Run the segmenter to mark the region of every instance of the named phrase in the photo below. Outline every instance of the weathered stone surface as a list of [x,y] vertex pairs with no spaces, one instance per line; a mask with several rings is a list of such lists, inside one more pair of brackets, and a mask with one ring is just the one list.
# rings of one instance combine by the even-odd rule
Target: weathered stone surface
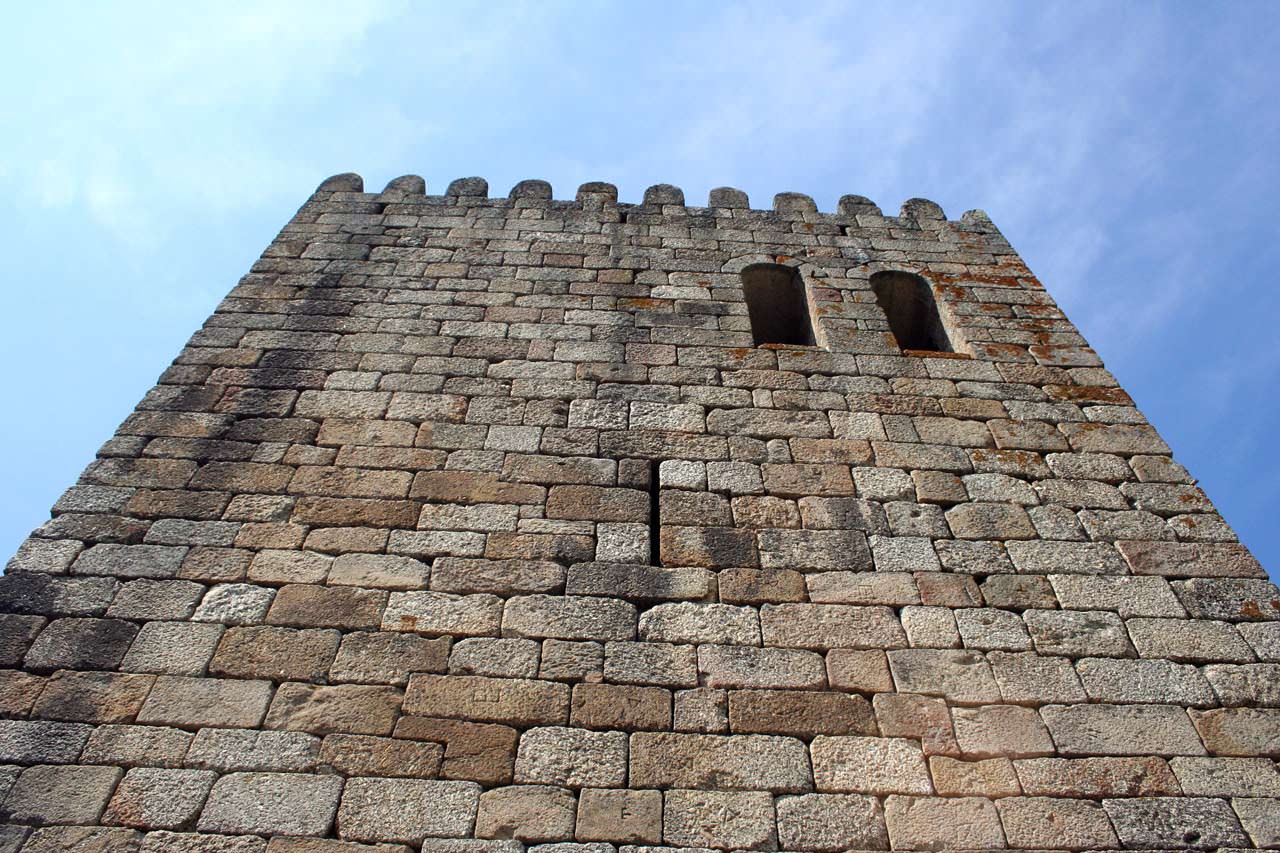
[[338,682],[405,685],[411,672],[443,672],[447,665],[451,641],[447,638],[430,639],[411,635],[361,631],[345,634],[329,673],[330,680]]
[[718,604],[696,604],[691,601],[657,605],[644,612],[640,618],[638,632],[641,640],[680,643],[712,643],[746,645],[759,645],[760,631],[758,612],[752,608]]
[[240,729],[218,729],[208,728],[198,731],[191,743],[184,762],[187,766],[224,772],[251,771],[309,772],[315,769],[319,756],[320,738],[300,732],[263,731]]
[[570,687],[562,683],[533,680],[444,675],[412,674],[404,698],[404,712],[417,715],[505,723],[522,726],[562,725],[568,722],[570,705]]
[[813,788],[807,752],[802,742],[793,738],[756,735],[726,736],[674,733],[641,732],[631,735],[629,785],[636,787],[736,790],[767,790],[777,792],[806,792]]
[[190,729],[206,727],[256,727],[262,722],[272,695],[272,684],[268,681],[178,677],[162,676],[157,678],[153,688],[137,717],[139,723]]
[[890,668],[898,691],[941,696],[952,702],[963,704],[977,704],[999,701],[999,692],[989,664],[981,655],[970,651],[918,649],[900,649],[888,652]]
[[360,841],[395,841],[418,844],[425,838],[458,837],[469,834],[474,824],[481,787],[471,782],[362,778],[349,780],[343,791],[337,819],[340,838]]
[[900,648],[906,645],[906,636],[892,610],[887,607],[862,607],[849,605],[807,604],[764,605],[760,610],[760,619],[765,645],[817,649],[846,648]]
[[632,601],[695,600],[707,598],[713,589],[714,575],[708,570],[697,568],[668,568],[626,563],[610,563],[594,562],[574,565],[569,570],[565,590],[568,595],[588,595],[625,598]]
[[935,791],[942,796],[977,796],[1000,797],[1015,796],[1022,793],[1013,763],[1008,758],[995,758],[970,761],[963,761],[947,756],[934,755],[929,758],[929,768]]
[[31,712],[32,717],[57,720],[96,723],[117,723],[131,721],[137,714],[152,687],[154,680],[151,676],[114,674],[110,673],[59,671],[47,680]]
[[607,680],[627,684],[647,684],[669,687],[692,687],[698,683],[698,659],[696,649],[692,646],[645,642],[610,642],[605,645],[604,675]]
[[391,594],[382,617],[382,630],[387,631],[410,631],[430,636],[448,635],[459,636],[497,636],[502,618],[503,601],[496,596],[487,594],[460,596],[446,593],[428,592],[396,592]]
[[780,688],[817,689],[825,686],[825,672],[823,658],[816,653],[789,649],[757,648],[742,646],[705,645],[698,647],[697,658],[698,671],[707,686],[722,688]]
[[966,757],[983,758],[1002,756],[1015,758],[1054,754],[1054,743],[1039,715],[1033,709],[1010,705],[991,705],[974,708],[952,708],[952,716],[957,744]]
[[1101,805],[1087,800],[1034,797],[1011,797],[995,801],[1009,847],[1029,849],[1057,847],[1068,849],[1091,849],[1113,847],[1119,842]]
[[199,819],[198,829],[205,832],[309,836],[324,836],[332,825],[343,785],[341,778],[300,774],[268,773],[232,773],[218,779],[214,785]]
[[871,704],[861,697],[836,693],[780,690],[736,690],[729,693],[729,723],[733,733],[789,735],[808,739],[820,734],[835,735],[873,735],[877,733]]
[[322,629],[303,630],[268,627],[239,627],[230,629],[223,635],[208,670],[216,675],[238,678],[266,678],[279,681],[290,680],[317,681],[325,677],[337,652],[341,636],[338,631]]
[[128,771],[118,786],[103,816],[103,823],[143,828],[179,830],[192,828],[217,777],[212,771],[136,768]]
[[627,735],[622,732],[595,732],[572,728],[545,727],[530,729],[521,736],[515,767],[515,781],[520,783],[583,787],[620,787],[625,783],[627,774]]
[[851,849],[883,849],[889,844],[880,802],[872,797],[854,795],[808,794],[806,795],[779,797],[776,802],[779,842],[784,849],[824,851],[841,851]]
[[1094,758],[1044,758],[1022,759],[1013,762],[1023,792],[1030,796],[1079,797],[1085,798],[1166,796],[1180,793],[1180,786],[1165,759],[1150,757],[1098,757]]
[[671,728],[672,710],[672,698],[669,690],[653,687],[642,687],[606,684],[583,683],[573,686],[570,722],[573,726],[597,729],[640,730],[664,730]]
[[562,597],[535,595],[507,599],[502,618],[502,632],[504,636],[582,640],[628,640],[635,637],[637,617],[635,606],[619,599],[582,596]]
[[990,800],[978,797],[943,798],[906,796],[889,796],[885,802],[885,819],[891,845],[895,848],[914,850],[963,850],[996,849],[1005,847],[1005,838],[995,806]]
[[575,837],[578,842],[606,841],[617,843],[660,844],[662,840],[662,824],[663,798],[661,792],[650,790],[619,790],[583,789],[578,801]]
[[1204,748],[1184,709],[1170,705],[1077,705],[1073,706],[1046,706],[1041,712],[1060,755],[1203,755]]
[[192,734],[176,729],[154,726],[118,725],[104,725],[95,729],[85,745],[80,757],[87,764],[130,766],[149,766],[173,768],[181,766],[193,738]]
[[138,629],[131,622],[111,619],[64,618],[52,620],[39,634],[24,658],[24,664],[27,668],[39,671],[59,669],[86,669],[111,670],[117,667],[133,641]]
[[480,796],[474,834],[479,838],[510,839],[527,842],[563,841],[572,839],[576,817],[577,801],[572,791],[557,787],[536,785],[520,785],[486,791]]
[[319,758],[320,763],[345,776],[432,778],[438,775],[442,762],[444,750],[440,744],[422,743],[408,740],[362,735],[330,734],[324,738]]
[[819,791],[862,793],[880,795],[899,793],[912,794],[930,794],[933,790],[925,760],[918,744],[908,740],[896,738],[818,736],[814,739],[811,748],[815,780]]
[[13,784],[0,807],[0,819],[10,823],[44,825],[96,824],[123,771],[114,767],[45,765],[25,768]]
[[668,845],[680,847],[713,847],[725,849],[774,850],[777,842],[773,799],[768,793],[691,790],[674,790],[666,793],[664,799],[663,839]]
[[1245,756],[1257,755],[1275,758],[1280,757],[1280,710],[1238,707],[1189,712],[1196,728],[1209,752],[1216,755]]
[[392,687],[365,685],[339,685],[329,686],[287,682],[277,688],[264,724],[266,728],[306,732],[321,735],[338,732],[360,734],[390,734],[400,710],[402,691]]
[[1151,848],[1212,849],[1220,847],[1246,847],[1249,843],[1234,812],[1225,800],[1188,797],[1148,798],[1105,800],[1103,804],[1122,843],[1129,848]]

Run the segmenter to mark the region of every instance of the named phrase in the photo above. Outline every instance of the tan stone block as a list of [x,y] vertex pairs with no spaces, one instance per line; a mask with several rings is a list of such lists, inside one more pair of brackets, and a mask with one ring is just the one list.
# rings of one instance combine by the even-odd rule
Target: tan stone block
[[718,572],[716,577],[721,601],[728,604],[753,604],[795,602],[804,601],[806,594],[804,575],[795,571],[783,569],[760,569],[738,568]]
[[558,592],[563,589],[566,576],[566,567],[551,561],[470,559],[457,557],[442,557],[434,561],[431,568],[431,590],[454,593],[493,593],[503,595],[515,595]]
[[335,682],[346,682],[405,685],[412,672],[440,673],[446,670],[451,642],[449,638],[427,638],[406,634],[375,631],[362,631],[345,634],[329,674],[330,679]]
[[1034,797],[1010,797],[996,802],[1008,845],[1019,848],[1041,848],[1092,849],[1118,846],[1119,842],[1108,818],[1101,805],[1087,800]]
[[346,630],[376,628],[380,625],[382,614],[387,602],[388,592],[344,587],[331,587],[308,584],[288,584],[278,591],[267,614],[267,622],[277,625],[310,628],[340,628]]
[[318,681],[325,677],[337,651],[341,636],[337,630],[313,629],[308,630],[268,627],[232,627],[224,633],[208,669],[213,674],[241,678],[264,678],[279,681],[293,680]]
[[514,482],[502,482],[496,475],[464,471],[421,471],[415,475],[410,493],[412,497],[435,502],[454,504],[508,503],[513,504],[541,504],[545,502],[547,491],[543,486]]
[[782,688],[813,689],[825,687],[825,667],[823,657],[813,652],[789,649],[759,648],[748,646],[703,645],[698,647],[698,668],[707,687],[720,688]]
[[996,758],[972,761],[962,761],[951,757],[935,755],[929,758],[929,767],[936,793],[943,796],[984,796],[993,798],[1015,796],[1022,793],[1013,764],[1008,758]]
[[1082,798],[1175,796],[1181,793],[1181,789],[1166,760],[1152,757],[1099,757],[1095,758],[1039,758],[1015,760],[1013,764],[1024,793],[1031,796],[1077,797]]
[[404,739],[363,735],[329,734],[322,741],[320,761],[343,776],[356,776],[434,778],[439,774],[445,747],[436,743],[427,743]]
[[[129,722],[137,715],[152,688],[155,678],[149,675],[128,675],[111,673],[58,671],[43,682],[43,688],[32,710],[33,717],[46,719],[103,724]],[[5,696],[10,701],[20,702],[24,687],[36,687],[6,678],[7,686],[15,687],[15,694]]]
[[574,519],[601,522],[632,522],[647,523],[649,516],[649,496],[646,492],[633,489],[615,488],[581,485],[552,486],[547,495],[545,509],[546,517],[553,519]]
[[862,697],[830,692],[779,690],[735,690],[728,693],[730,729],[735,733],[790,735],[807,739],[819,734],[836,735],[877,735],[875,720],[870,703]]
[[477,838],[510,839],[525,842],[549,842],[573,840],[577,801],[572,792],[563,788],[540,785],[519,785],[485,791],[480,797],[474,833]]
[[866,607],[850,605],[795,603],[797,604],[764,605],[760,610],[761,631],[766,645],[825,650],[833,648],[901,648],[906,646],[907,638],[893,610],[887,607]]
[[894,686],[885,653],[879,650],[832,649],[826,654],[827,678],[832,688],[870,694],[894,691]]
[[1252,756],[1259,755],[1280,759],[1280,709],[1234,707],[1202,711],[1190,710],[1190,715],[1203,741],[1210,753],[1217,755],[1238,756]]
[[670,846],[713,847],[725,849],[772,850],[777,845],[773,799],[769,794],[758,792],[730,792],[695,790],[673,790],[665,792],[664,807],[663,840]]
[[287,682],[278,687],[264,724],[265,728],[307,732],[319,735],[343,733],[387,735],[391,733],[401,706],[402,692],[394,687],[366,685],[344,685],[326,686]]
[[618,843],[655,844],[662,843],[662,792],[652,790],[582,789],[579,798],[575,839],[580,842],[603,841]]
[[911,694],[884,693],[873,696],[873,707],[881,734],[887,737],[902,737],[919,739],[926,754],[959,755],[959,748],[955,739],[951,718],[944,700]]
[[529,729],[521,737],[515,765],[515,781],[523,783],[558,785],[574,787],[619,787],[627,781],[627,735],[622,732],[597,732],[567,727],[543,727]]
[[980,797],[948,798],[904,796],[890,796],[885,802],[885,817],[891,844],[894,849],[919,850],[971,850],[1004,848],[1005,839],[997,811],[992,801]]
[[539,680],[422,674],[412,674],[410,678],[404,704],[405,713],[415,715],[503,723],[521,726],[562,725],[568,723],[570,706],[570,688],[566,684]]
[[306,496],[298,499],[290,519],[293,523],[312,526],[390,528],[413,529],[421,512],[421,503],[410,500],[388,500]]
[[807,795],[778,797],[776,804],[780,847],[789,850],[808,850],[832,853],[853,849],[885,849],[889,845],[881,806],[876,798],[858,795],[806,794]]
[[807,751],[802,741],[793,738],[757,735],[722,736],[697,734],[640,732],[631,735],[629,784],[638,787],[671,788],[708,788],[724,790],[768,790],[778,792],[802,792],[813,790]]
[[1045,725],[1034,709],[1011,705],[992,705],[973,708],[955,708],[951,710],[956,740],[962,752],[969,758],[986,758],[1002,756],[1013,758],[1021,758],[1054,755],[1054,744]]
[[137,722],[141,724],[173,726],[179,728],[226,727],[255,728],[261,724],[272,695],[271,682],[224,679],[159,676],[137,717]]
[[402,717],[396,724],[395,737],[429,741],[443,745],[445,752],[440,774],[445,778],[471,780],[487,785],[509,784],[512,780],[519,732],[508,726],[419,717]]
[[671,728],[672,712],[672,697],[670,691],[662,688],[588,683],[580,683],[573,686],[570,721],[573,726],[595,729],[612,729],[628,731],[643,730],[666,730]]
[[880,795],[898,793],[930,794],[933,790],[925,761],[919,745],[913,741],[899,738],[818,736],[814,738],[810,749],[818,791],[864,793]]

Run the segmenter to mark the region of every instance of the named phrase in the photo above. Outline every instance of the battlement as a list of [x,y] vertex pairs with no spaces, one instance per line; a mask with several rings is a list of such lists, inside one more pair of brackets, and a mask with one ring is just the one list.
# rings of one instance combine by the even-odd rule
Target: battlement
[[[506,196],[490,196],[488,182],[479,176],[453,180],[439,199],[466,199],[471,205],[479,201],[544,204],[550,208],[573,209],[611,207],[622,209],[649,209],[686,208],[691,214],[706,211],[737,211],[793,215],[844,224],[855,219],[868,225],[878,220],[901,227],[929,228],[948,221],[942,207],[927,198],[912,198],[902,203],[897,217],[886,217],[879,206],[865,196],[849,194],[840,197],[835,211],[821,212],[811,196],[797,192],[782,192],[775,195],[771,209],[752,209],[746,192],[730,186],[711,189],[706,206],[694,207],[687,205],[683,189],[669,184],[657,184],[647,188],[639,205],[619,202],[617,186],[604,182],[588,182],[579,186],[572,201],[554,199],[552,185],[545,180],[529,179],[518,182]],[[365,193],[363,177],[355,173],[344,173],[332,176],[319,184],[315,192],[341,201],[344,196],[359,196],[359,200],[389,203],[412,203],[416,197],[427,198],[425,179],[416,175],[405,175],[391,180],[380,194]],[[995,232],[996,228],[985,211],[973,208],[952,223],[971,230]]]

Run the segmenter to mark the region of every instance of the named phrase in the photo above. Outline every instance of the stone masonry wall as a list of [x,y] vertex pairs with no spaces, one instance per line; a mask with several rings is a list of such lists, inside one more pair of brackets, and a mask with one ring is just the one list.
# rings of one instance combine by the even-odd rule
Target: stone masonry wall
[[[475,177],[429,197],[420,178],[398,178],[380,195],[349,174],[323,183],[9,563],[0,591],[0,850],[518,853],[602,853],[657,846],[752,850],[1280,848],[1280,594],[984,213],[948,221],[936,204],[914,199],[894,218],[854,195],[826,214],[801,194],[779,194],[771,211],[752,210],[740,191],[714,190],[708,207],[687,207],[679,188],[653,186],[639,205],[618,204],[612,185],[584,184],[574,202],[552,201],[548,184],[528,180],[498,199]],[[738,271],[762,260],[795,266],[808,289],[818,347],[753,346]],[[957,356],[901,352],[867,283],[878,270],[919,271],[933,286]]]

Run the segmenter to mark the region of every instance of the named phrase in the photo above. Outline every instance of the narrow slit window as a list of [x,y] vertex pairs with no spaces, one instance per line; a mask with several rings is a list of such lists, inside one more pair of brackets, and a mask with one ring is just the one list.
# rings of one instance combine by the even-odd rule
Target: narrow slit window
[[928,283],[919,275],[898,271],[886,271],[872,274],[870,283],[878,304],[885,313],[890,327],[901,349],[941,352],[953,352],[954,350],[941,319],[933,293]]
[[651,460],[649,475],[649,497],[650,501],[649,522],[649,562],[651,566],[661,566],[661,530],[660,507],[660,460]]
[[745,268],[741,274],[744,294],[755,344],[786,344],[806,346],[816,345],[804,284],[798,272],[793,268],[777,264],[757,264]]

